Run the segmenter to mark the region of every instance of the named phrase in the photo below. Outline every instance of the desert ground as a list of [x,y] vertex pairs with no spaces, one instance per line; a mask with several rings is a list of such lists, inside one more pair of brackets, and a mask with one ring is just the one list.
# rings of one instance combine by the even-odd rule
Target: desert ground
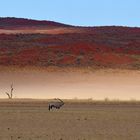
[[[77,68],[67,68],[59,69],[55,67],[43,68],[40,69],[31,67],[23,68],[0,67],[0,114],[0,140],[140,140],[140,100],[140,78],[140,71],[135,70],[105,69],[98,70],[91,68]],[[48,102],[54,98],[60,98],[64,100],[65,104],[59,111],[55,109],[50,111],[48,109]],[[7,99],[5,92],[10,92],[10,86],[13,82],[13,99]]]
[[[0,21],[0,140],[140,140],[140,56],[139,58],[140,50],[139,48],[140,44],[140,29],[138,28],[121,27],[117,26],[103,27],[74,27],[50,21],[39,21],[20,18],[1,18]],[[48,102],[56,98],[61,98],[66,104],[59,110],[48,110]],[[13,99],[8,99],[7,95],[9,95],[11,89],[10,85],[13,85]]]
[[140,134],[139,132],[140,128],[140,102],[118,102],[120,101],[115,102],[111,102],[105,101],[106,102],[96,101],[84,101],[74,100],[76,101],[65,100],[65,105],[59,110],[53,110],[49,112],[48,107],[48,100],[30,100],[16,99],[10,100],[0,99],[0,140],[140,140]]

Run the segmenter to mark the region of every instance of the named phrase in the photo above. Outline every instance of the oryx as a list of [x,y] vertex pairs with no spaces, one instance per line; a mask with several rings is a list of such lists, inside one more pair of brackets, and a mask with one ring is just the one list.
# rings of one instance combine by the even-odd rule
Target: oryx
[[57,98],[57,99],[54,100],[56,101],[49,102],[48,107],[49,111],[53,108],[60,109],[64,104],[64,103],[61,99]]

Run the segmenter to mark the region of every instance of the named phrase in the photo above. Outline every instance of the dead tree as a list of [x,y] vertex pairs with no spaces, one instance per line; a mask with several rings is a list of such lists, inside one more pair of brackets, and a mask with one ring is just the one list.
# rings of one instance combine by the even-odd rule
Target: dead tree
[[11,84],[11,89],[10,93],[6,92],[5,92],[9,99],[12,99],[13,97],[13,84]]

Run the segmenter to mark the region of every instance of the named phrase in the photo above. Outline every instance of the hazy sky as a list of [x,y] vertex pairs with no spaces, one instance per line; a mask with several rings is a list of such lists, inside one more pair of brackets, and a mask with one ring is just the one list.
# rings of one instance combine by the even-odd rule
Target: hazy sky
[[134,26],[140,26],[140,0],[0,0],[0,16],[3,17],[22,17],[27,18],[51,20],[69,24],[78,25],[94,26],[109,25],[113,25]]

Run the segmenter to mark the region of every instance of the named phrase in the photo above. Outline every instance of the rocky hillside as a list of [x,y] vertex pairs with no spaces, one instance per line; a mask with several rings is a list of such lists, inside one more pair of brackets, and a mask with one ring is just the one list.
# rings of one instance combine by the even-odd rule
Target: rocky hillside
[[[54,22],[44,21],[29,20],[25,19],[7,18],[0,18],[0,29],[9,29],[14,30],[20,26],[20,28],[25,27],[29,29],[32,25],[37,28],[43,27],[46,29],[47,26],[51,26],[59,28],[66,28],[62,33],[52,34],[42,33],[44,34],[38,33],[32,34],[34,33],[23,34],[22,32],[19,34],[8,34],[0,33],[0,65],[4,65],[25,66],[35,66],[46,67],[50,66],[67,67],[85,67],[108,68],[113,68],[136,69],[140,69],[140,28],[118,27],[113,26],[111,27],[77,27],[67,26],[67,25]],[[70,28],[73,32],[67,32]]]

